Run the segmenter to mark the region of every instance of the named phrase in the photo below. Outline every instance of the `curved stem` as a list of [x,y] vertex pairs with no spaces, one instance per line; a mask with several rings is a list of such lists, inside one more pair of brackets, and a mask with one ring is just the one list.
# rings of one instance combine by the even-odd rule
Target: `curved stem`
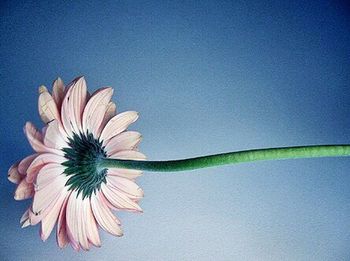
[[119,168],[161,172],[169,172],[191,170],[230,164],[234,164],[246,162],[250,162],[264,160],[292,159],[301,158],[330,157],[346,156],[350,156],[350,145],[316,145],[312,146],[285,147],[275,148],[257,149],[211,155],[185,159],[176,160],[158,161],[127,160],[104,158],[99,163],[100,168]]

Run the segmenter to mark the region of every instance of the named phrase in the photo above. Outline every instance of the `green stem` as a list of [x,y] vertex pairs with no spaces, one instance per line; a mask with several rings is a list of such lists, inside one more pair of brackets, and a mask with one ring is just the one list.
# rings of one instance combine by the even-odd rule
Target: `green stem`
[[250,162],[264,160],[292,159],[301,158],[331,157],[346,156],[350,156],[350,145],[316,145],[314,146],[308,146],[288,147],[274,148],[258,149],[225,153],[178,160],[156,161],[125,160],[105,158],[100,161],[99,166],[103,168],[119,168],[161,172],[169,172],[191,170],[230,164],[234,164],[246,162]]

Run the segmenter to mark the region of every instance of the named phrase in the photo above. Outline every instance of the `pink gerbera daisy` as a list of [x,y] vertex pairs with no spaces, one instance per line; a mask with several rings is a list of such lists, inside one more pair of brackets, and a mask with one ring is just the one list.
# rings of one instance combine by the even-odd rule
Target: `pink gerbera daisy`
[[31,205],[21,218],[22,227],[41,223],[41,239],[46,241],[57,222],[57,244],[62,248],[69,243],[76,250],[82,249],[86,250],[90,249],[91,245],[101,246],[98,227],[116,236],[122,236],[121,223],[111,210],[123,210],[137,212],[143,212],[137,202],[143,197],[143,191],[134,183],[134,179],[141,175],[141,171],[113,168],[104,168],[99,165],[100,159],[106,158],[144,160],[145,156],[136,150],[142,136],[136,131],[127,131],[128,126],[137,120],[139,114],[130,110],[116,115],[116,106],[111,100],[113,89],[109,87],[101,88],[90,96],[84,78],[78,77],[65,87],[60,77],[54,82],[52,96],[44,86],[39,87],[39,99],[38,106],[40,115],[46,126],[41,131],[37,130],[30,121],[25,124],[24,131],[35,153],[14,164],[9,170],[8,178],[12,182],[18,184],[14,197],[17,200],[33,198]]

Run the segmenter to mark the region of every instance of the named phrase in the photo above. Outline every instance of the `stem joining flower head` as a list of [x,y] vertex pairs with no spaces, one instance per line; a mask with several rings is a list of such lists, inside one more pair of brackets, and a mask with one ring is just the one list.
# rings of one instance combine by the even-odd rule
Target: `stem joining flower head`
[[88,133],[84,134],[79,134],[73,133],[73,138],[69,138],[68,147],[63,149],[65,156],[68,160],[61,164],[66,167],[64,174],[70,177],[64,186],[69,186],[69,190],[77,190],[77,196],[81,193],[83,194],[83,198],[89,197],[98,190],[100,190],[102,182],[106,183],[107,169],[98,168],[98,163],[101,159],[106,157],[106,153],[102,144],[102,142],[94,138],[92,133]]

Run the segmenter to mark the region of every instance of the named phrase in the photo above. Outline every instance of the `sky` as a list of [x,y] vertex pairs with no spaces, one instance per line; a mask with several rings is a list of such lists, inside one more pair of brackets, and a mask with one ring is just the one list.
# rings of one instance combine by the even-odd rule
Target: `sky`
[[7,169],[16,161],[33,153],[22,131],[25,122],[30,121],[39,127],[43,126],[37,111],[37,87],[43,84],[51,88],[52,81],[59,75],[67,84],[78,75],[84,75],[91,92],[102,86],[112,86],[118,111],[137,110],[141,118],[129,128],[141,132],[144,138],[139,149],[151,160],[177,159],[246,149],[319,144],[348,144],[350,135],[350,10],[344,1],[320,1],[60,1],[0,1],[0,120],[0,223],[0,260],[178,260],[350,260],[350,158],[303,159],[251,163],[175,173],[146,172],[136,181],[146,193],[141,203],[144,214],[117,213],[123,224],[124,236],[119,239],[101,231],[102,247],[77,253],[70,247],[61,250],[56,246],[55,233],[44,243],[39,239],[39,226],[22,229],[18,221],[31,200],[16,202],[13,197],[15,186],[7,180]]

